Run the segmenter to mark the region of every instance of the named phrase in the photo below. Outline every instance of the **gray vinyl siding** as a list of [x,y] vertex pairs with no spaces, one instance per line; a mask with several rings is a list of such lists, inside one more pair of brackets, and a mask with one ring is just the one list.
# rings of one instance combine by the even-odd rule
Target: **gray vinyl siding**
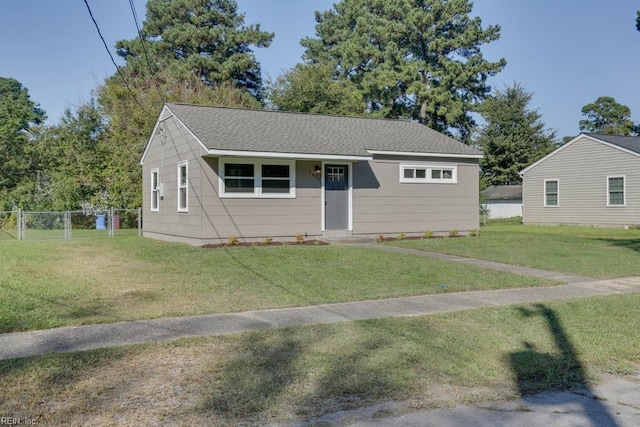
[[[427,230],[443,233],[455,229],[462,233],[479,227],[478,160],[431,158],[408,158],[404,159],[387,157],[367,162],[359,162],[354,165],[355,174],[353,195],[354,227],[353,234],[377,234],[422,233]],[[450,166],[457,167],[457,183],[400,183],[400,164]]]
[[300,161],[295,162],[296,186],[296,198],[218,198],[219,191],[218,172],[218,159],[213,157],[202,158],[206,177],[203,188],[203,203],[204,209],[202,233],[201,238],[209,240],[221,239],[225,241],[232,235],[245,240],[261,240],[267,237],[277,238],[282,237],[291,238],[298,233],[306,233],[308,237],[321,235],[321,182],[308,173],[320,162]]
[[[143,233],[156,233],[179,236],[196,237],[200,235],[202,210],[199,200],[201,196],[202,178],[202,171],[200,165],[201,157],[204,153],[197,142],[177,121],[173,116],[162,122],[164,140],[158,131],[148,148],[143,167]],[[178,212],[178,185],[177,178],[178,164],[187,160],[188,180],[188,212]],[[164,184],[164,197],[159,202],[159,208],[158,212],[152,212],[150,206],[150,185],[151,169],[159,169],[159,181]]]
[[[570,145],[560,150],[526,172],[523,177],[523,219],[526,224],[581,224],[607,226],[621,226],[635,224],[640,224],[640,157],[582,136]],[[607,177],[625,176],[626,206],[607,206]],[[558,207],[544,207],[544,180],[557,179],[559,183]]]

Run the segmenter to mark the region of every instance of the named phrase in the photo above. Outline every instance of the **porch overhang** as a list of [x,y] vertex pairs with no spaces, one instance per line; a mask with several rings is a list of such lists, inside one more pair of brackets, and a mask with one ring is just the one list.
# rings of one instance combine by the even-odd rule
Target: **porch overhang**
[[320,160],[363,161],[372,160],[373,156],[342,155],[338,154],[299,153],[277,152],[244,151],[232,150],[208,149],[205,157],[236,157],[259,158],[295,159],[298,160]]

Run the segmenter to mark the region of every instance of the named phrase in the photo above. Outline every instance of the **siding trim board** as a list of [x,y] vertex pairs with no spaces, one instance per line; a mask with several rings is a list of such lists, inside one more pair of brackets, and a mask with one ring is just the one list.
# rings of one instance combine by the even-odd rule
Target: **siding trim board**
[[414,157],[431,157],[460,158],[479,159],[484,158],[482,154],[473,155],[469,154],[452,154],[442,153],[420,152],[404,152],[394,151],[372,150],[367,150],[370,154],[375,155],[391,156]]

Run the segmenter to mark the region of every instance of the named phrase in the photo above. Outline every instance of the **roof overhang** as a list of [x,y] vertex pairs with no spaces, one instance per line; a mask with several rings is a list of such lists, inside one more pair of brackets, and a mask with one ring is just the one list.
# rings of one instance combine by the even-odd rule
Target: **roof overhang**
[[216,149],[207,149],[207,155],[213,157],[240,157],[263,158],[295,159],[300,160],[340,160],[357,161],[372,160],[372,156],[339,155],[327,154],[301,153],[270,152],[252,151],[224,150]]
[[370,154],[375,155],[405,156],[414,157],[427,157],[450,158],[464,158],[479,159],[483,158],[483,154],[463,154],[441,153],[417,152],[403,152],[395,151],[373,150],[367,150]]

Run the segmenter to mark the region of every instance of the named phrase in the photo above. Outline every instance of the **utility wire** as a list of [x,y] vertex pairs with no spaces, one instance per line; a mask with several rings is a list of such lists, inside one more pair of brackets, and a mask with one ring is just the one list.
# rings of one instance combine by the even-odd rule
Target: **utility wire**
[[146,44],[146,40],[143,36],[139,23],[138,17],[134,2],[133,0],[129,0],[129,2],[133,17],[141,44],[143,52],[145,58],[155,87],[161,99],[164,104],[165,96],[160,89],[156,75],[148,54],[145,44]]
[[138,104],[145,114],[149,114],[139,101],[137,97],[129,85],[122,72],[120,68],[115,61],[97,23],[94,17],[90,7],[87,0],[84,0],[84,2],[91,18],[107,52],[113,64],[116,68],[118,73],[125,85],[128,90],[137,104]]

